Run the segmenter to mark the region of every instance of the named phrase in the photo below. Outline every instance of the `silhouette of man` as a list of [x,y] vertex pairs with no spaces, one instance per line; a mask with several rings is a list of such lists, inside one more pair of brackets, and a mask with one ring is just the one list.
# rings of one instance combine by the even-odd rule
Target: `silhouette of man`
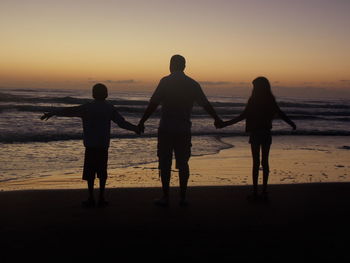
[[74,117],[81,117],[83,124],[83,138],[85,149],[85,154],[83,175],[82,179],[87,181],[89,194],[88,199],[82,203],[86,207],[91,207],[95,206],[94,191],[95,174],[99,178],[100,186],[98,205],[100,206],[104,206],[108,204],[104,196],[107,175],[108,150],[110,142],[110,135],[111,121],[115,122],[120,127],[140,134],[138,126],[133,125],[125,120],[118,112],[116,108],[105,100],[108,96],[108,92],[107,87],[103,84],[99,83],[93,86],[92,93],[94,100],[91,102],[78,106],[65,108],[61,110],[46,113],[40,118],[43,120],[47,120],[53,116]]
[[180,196],[180,205],[187,205],[186,194],[189,175],[189,167],[188,162],[191,155],[191,123],[190,118],[194,102],[203,107],[206,111],[215,121],[215,126],[221,126],[222,122],[207,99],[200,86],[196,81],[185,75],[184,71],[186,62],[184,57],[180,55],[173,55],[170,61],[170,70],[171,74],[161,79],[156,89],[151,98],[142,118],[139,123],[140,131],[144,132],[144,123],[161,104],[161,117],[158,130],[158,140],[157,151],[163,194],[162,198],[155,201],[155,205],[167,206],[169,201],[169,187],[171,175],[172,157],[174,151],[176,162],[176,166],[179,170]]

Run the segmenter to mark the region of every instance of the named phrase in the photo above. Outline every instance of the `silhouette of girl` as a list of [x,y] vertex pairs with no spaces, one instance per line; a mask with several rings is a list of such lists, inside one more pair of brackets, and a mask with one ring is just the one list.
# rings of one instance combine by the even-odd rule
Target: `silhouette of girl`
[[253,90],[244,110],[239,116],[223,123],[223,127],[225,127],[236,123],[242,120],[246,119],[246,132],[250,133],[249,142],[251,145],[251,150],[253,161],[252,175],[253,183],[253,194],[248,198],[257,199],[258,195],[258,181],[260,162],[260,148],[261,150],[261,163],[263,170],[263,180],[262,197],[267,200],[268,196],[267,188],[269,173],[269,153],[272,140],[271,133],[273,117],[278,116],[287,123],[295,130],[296,126],[279,107],[276,102],[274,95],[272,93],[270,84],[267,78],[263,77],[259,77],[253,80]]

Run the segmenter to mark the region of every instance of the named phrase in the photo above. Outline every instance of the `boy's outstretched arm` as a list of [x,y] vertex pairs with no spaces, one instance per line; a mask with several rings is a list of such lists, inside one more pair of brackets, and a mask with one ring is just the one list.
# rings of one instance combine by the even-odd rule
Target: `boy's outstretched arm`
[[120,128],[135,132],[136,134],[140,134],[140,131],[138,126],[134,125],[127,121],[119,114],[117,110],[115,110],[113,114],[114,114],[112,121],[116,123]]
[[53,111],[45,113],[39,118],[42,120],[47,120],[52,117],[54,116],[71,117],[82,117],[83,105],[79,105],[81,106],[67,107],[60,110]]
[[154,102],[150,102],[147,107],[145,111],[143,116],[139,122],[138,126],[141,132],[143,133],[145,128],[144,125],[144,124],[151,115],[152,115],[159,105],[159,104]]

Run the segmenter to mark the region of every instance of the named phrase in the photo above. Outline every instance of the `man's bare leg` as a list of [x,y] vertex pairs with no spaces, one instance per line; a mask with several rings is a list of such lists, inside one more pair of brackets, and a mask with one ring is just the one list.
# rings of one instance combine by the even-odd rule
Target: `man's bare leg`
[[167,206],[169,202],[169,196],[170,182],[171,174],[171,170],[170,168],[168,169],[160,169],[160,174],[162,186],[163,195],[161,199],[159,199],[155,200],[155,205],[163,206]]
[[92,178],[87,180],[88,190],[88,198],[87,200],[82,202],[82,205],[85,207],[91,207],[95,206],[94,191],[94,179]]

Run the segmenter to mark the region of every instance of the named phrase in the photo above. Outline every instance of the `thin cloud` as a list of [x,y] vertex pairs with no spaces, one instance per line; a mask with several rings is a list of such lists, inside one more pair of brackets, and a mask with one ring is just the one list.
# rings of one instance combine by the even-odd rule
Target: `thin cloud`
[[243,87],[241,86],[246,86],[250,84],[249,82],[241,81],[200,81],[199,83],[204,86],[208,86],[219,87],[236,86]]
[[112,84],[130,84],[137,83],[137,81],[133,79],[117,80],[110,80],[112,79],[104,80],[97,80],[92,78],[88,78],[88,81],[92,83],[96,83],[98,82]]
[[133,79],[129,79],[125,80],[106,80],[105,82],[109,83],[110,84],[131,84],[137,82]]
[[217,86],[222,85],[226,85],[233,84],[233,82],[225,81],[200,81],[202,82],[198,82],[202,85]]

